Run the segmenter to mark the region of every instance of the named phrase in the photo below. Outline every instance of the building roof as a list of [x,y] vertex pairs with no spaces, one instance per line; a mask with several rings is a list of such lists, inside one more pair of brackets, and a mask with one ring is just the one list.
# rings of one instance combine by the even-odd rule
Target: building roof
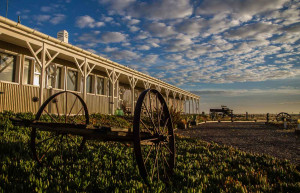
[[[200,97],[188,91],[186,91],[175,86],[153,77],[125,66],[105,58],[83,49],[78,47],[62,41],[33,29],[11,20],[0,16],[0,28],[2,27],[10,31],[14,31],[23,36],[26,36],[42,42],[46,42],[55,46],[59,46],[60,48],[68,51],[72,51],[76,53],[92,59],[94,61],[107,65],[107,67],[114,68],[118,70],[122,73],[130,74],[135,76],[137,78],[145,81],[146,79],[150,83],[154,85],[158,85],[163,88],[171,90],[186,96],[194,98],[199,100]],[[3,33],[1,29],[0,36]]]

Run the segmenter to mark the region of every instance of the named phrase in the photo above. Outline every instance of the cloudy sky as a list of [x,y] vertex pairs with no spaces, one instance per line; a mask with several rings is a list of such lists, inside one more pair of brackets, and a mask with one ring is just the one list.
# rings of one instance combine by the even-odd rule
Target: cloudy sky
[[[46,0],[42,1],[28,0],[9,0],[8,18],[16,20],[19,14],[23,24],[55,37],[58,30],[66,29],[69,33],[69,39],[70,43],[83,48],[140,71],[200,95],[202,111],[207,112],[209,108],[218,107],[223,104],[233,108],[235,112],[246,112],[253,113],[266,112],[277,113],[281,111],[299,113],[300,109],[300,15],[300,2],[289,0],[155,0],[151,1],[137,0],[88,0],[84,1],[76,0]],[[0,0],[0,15],[5,15],[6,0]]]

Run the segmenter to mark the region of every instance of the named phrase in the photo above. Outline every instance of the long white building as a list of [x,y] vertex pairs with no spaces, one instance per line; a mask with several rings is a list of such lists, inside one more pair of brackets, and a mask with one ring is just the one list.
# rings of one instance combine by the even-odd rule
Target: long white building
[[[186,113],[199,113],[200,97],[194,94],[160,80],[117,63],[67,43],[67,32],[63,31],[58,34],[59,39],[51,37],[47,35],[3,17],[0,17],[0,111],[11,110],[15,112],[31,112],[36,113],[40,105],[51,95],[60,91],[66,90],[78,93],[86,102],[90,113],[98,113],[113,114],[117,108],[125,107],[129,111],[133,113],[135,103],[140,93],[145,89],[150,88],[154,88],[160,91],[164,96],[168,104],[179,111]],[[38,99],[38,102],[33,102],[33,98]]]

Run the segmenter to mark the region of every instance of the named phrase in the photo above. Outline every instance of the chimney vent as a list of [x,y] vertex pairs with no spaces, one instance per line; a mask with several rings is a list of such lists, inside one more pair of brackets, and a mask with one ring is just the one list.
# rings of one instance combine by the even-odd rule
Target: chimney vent
[[65,30],[61,30],[63,31],[59,31],[57,34],[57,39],[58,39],[66,43],[68,43],[68,32]]

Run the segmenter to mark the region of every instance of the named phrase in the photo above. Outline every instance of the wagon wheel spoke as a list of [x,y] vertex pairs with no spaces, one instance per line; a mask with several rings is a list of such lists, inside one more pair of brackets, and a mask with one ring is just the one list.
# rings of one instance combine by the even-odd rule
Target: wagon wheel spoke
[[[41,161],[48,152],[52,146],[56,141],[57,140],[53,140],[53,141],[48,147],[41,157],[40,156],[39,161]],[[55,137],[58,138],[58,136]]]
[[55,102],[56,110],[59,118],[60,116],[60,111],[59,110],[57,98],[53,99],[56,100]]
[[[164,177],[167,178],[168,181],[170,181],[170,178],[167,172],[164,160],[163,161],[163,167],[164,173]],[[163,154],[162,153],[162,155],[163,155]]]
[[46,113],[53,121],[57,123],[58,121],[45,109],[42,111],[46,112]]
[[71,113],[78,98],[76,97],[69,112],[68,116],[70,116]]
[[[168,134],[168,130],[167,126],[169,119],[168,117],[166,121],[164,124],[163,131],[167,130],[166,131],[166,134]],[[164,131],[164,133],[165,133],[165,132]]]
[[156,153],[155,159],[152,171],[151,179],[153,182],[153,178],[155,173],[156,164],[158,157],[158,153],[159,149],[158,149],[157,145],[155,145]]
[[173,153],[165,143],[162,144],[166,147],[165,148],[170,152],[171,155]]
[[144,129],[145,127],[147,131],[148,130],[152,135],[153,133],[154,132],[150,130],[142,120],[141,118],[140,120],[141,122],[144,127]]
[[154,142],[151,146],[146,158],[144,162],[144,164],[146,164],[149,157],[152,151],[154,144]]
[[153,105],[152,102],[151,91],[149,94],[149,107],[151,115],[150,117],[151,121],[151,122],[156,133],[158,133],[158,128],[156,126],[153,113],[153,107],[154,103]]
[[[67,154],[72,153],[76,151],[80,151],[80,148],[84,146],[85,139],[81,136],[74,138],[73,135],[71,136],[63,131],[63,129],[61,133],[56,133],[55,128],[55,124],[52,131],[51,131],[51,127],[45,127],[46,132],[39,129],[32,129],[31,140],[31,147],[33,154],[35,158],[39,164],[49,164],[57,159],[59,164],[65,164],[69,160]],[[62,91],[51,96],[43,103],[38,112],[35,119],[37,123],[40,123],[44,125],[51,124],[46,120],[51,120],[52,124],[60,123],[61,124],[68,123],[67,127],[73,128],[72,124],[76,124],[78,123],[88,125],[89,121],[88,113],[86,105],[81,97],[75,93],[73,93],[66,91]],[[45,135],[50,132],[54,132],[55,132],[55,135]],[[46,116],[46,119],[41,119],[41,115]],[[77,121],[77,117],[82,114],[83,116],[79,118]],[[73,116],[73,112],[76,112],[75,116]],[[54,115],[53,111],[58,114]]]
[[[144,108],[145,106],[146,111],[148,114],[148,116],[150,119],[155,131],[156,131],[156,127],[153,119],[153,116],[151,108],[150,109],[149,111],[148,109],[144,102],[143,101]],[[150,99],[150,94],[149,97]]]
[[39,145],[45,142],[46,142],[51,139],[58,136],[54,135],[52,136],[50,136],[50,137],[38,142],[38,143],[35,144],[38,145]]
[[82,112],[83,108],[82,106],[81,108],[72,119],[72,120],[76,125],[76,119],[78,116],[81,110]]
[[157,131],[160,135],[161,134],[160,129],[160,118],[159,115],[160,117],[159,112],[159,103],[158,99],[159,101],[158,96],[156,93],[155,97],[156,101],[156,108],[157,122]]

